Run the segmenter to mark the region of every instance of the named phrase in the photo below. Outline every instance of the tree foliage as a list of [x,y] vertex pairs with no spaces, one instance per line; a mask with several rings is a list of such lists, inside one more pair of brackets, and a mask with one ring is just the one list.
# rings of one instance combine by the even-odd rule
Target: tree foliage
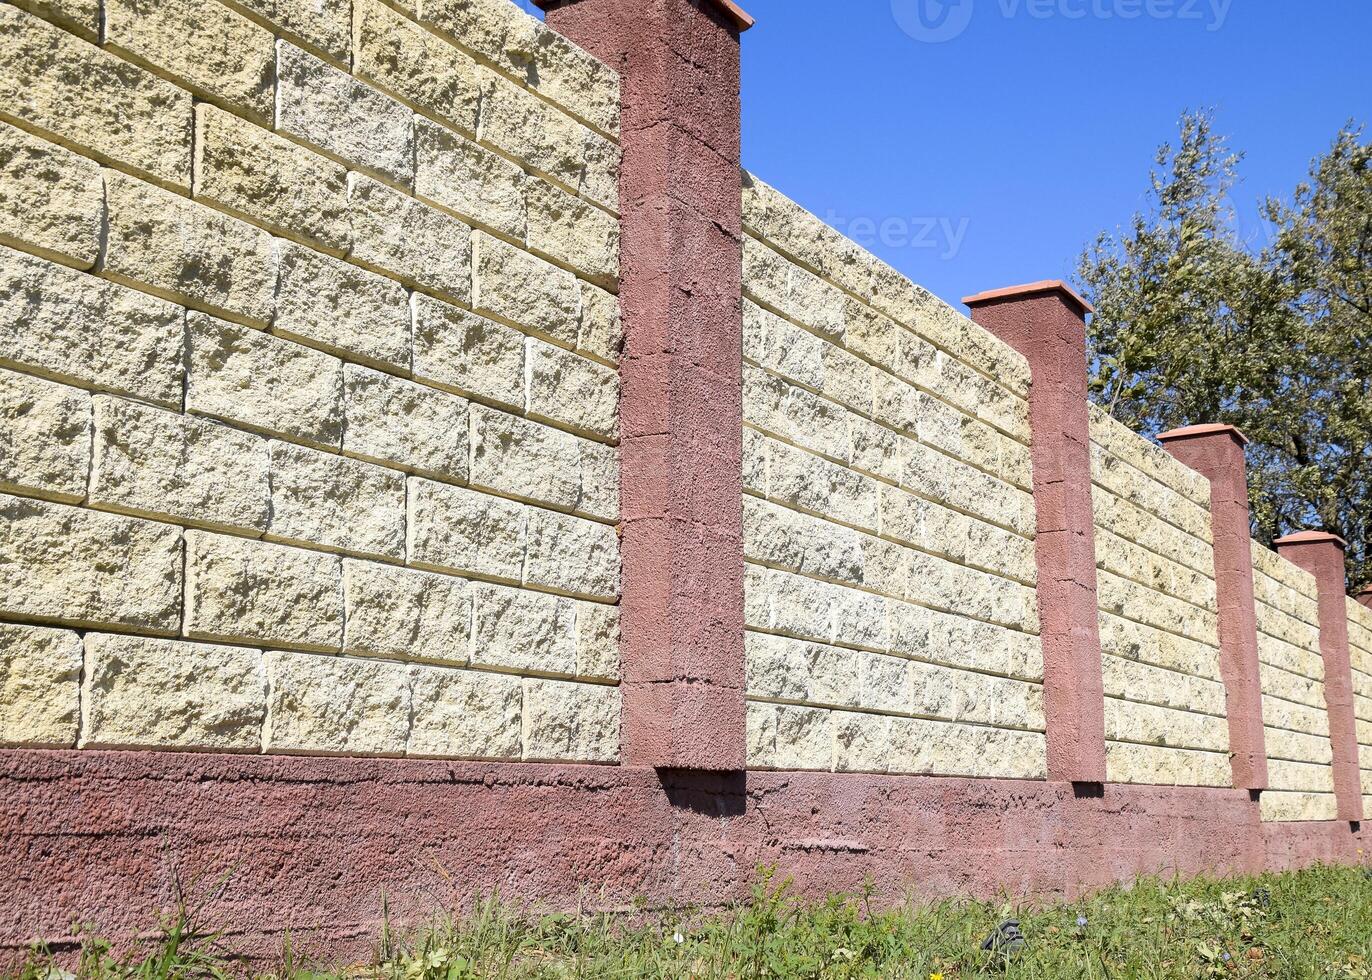
[[1148,204],[1127,229],[1101,236],[1081,256],[1077,278],[1097,311],[1089,327],[1092,397],[1121,421],[1152,435],[1185,424],[1219,421],[1235,424],[1249,436],[1250,489],[1255,533],[1265,544],[1288,532],[1314,528],[1338,533],[1349,542],[1349,574],[1355,585],[1372,579],[1372,203],[1372,148],[1360,126],[1346,125],[1288,201],[1267,200],[1260,211],[1269,224],[1265,243],[1243,235],[1230,201],[1242,159],[1215,130],[1209,113],[1188,113],[1181,118],[1178,141],[1160,146],[1150,178]]

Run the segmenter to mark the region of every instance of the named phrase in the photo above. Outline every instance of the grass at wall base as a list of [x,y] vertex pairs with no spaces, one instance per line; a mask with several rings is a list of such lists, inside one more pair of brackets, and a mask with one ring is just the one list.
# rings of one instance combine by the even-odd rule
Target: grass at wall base
[[[439,918],[408,932],[383,924],[371,959],[355,963],[304,962],[286,944],[276,964],[247,963],[185,907],[161,922],[158,938],[118,955],[101,939],[90,937],[77,963],[58,963],[36,948],[19,976],[23,980],[205,980],[244,976],[301,980],[466,980],[470,978],[672,978],[748,980],[767,978],[888,978],[895,980],[962,980],[973,977],[1118,980],[1228,977],[1291,980],[1369,980],[1372,976],[1372,870],[1319,867],[1299,872],[1242,879],[1140,882],[1067,905],[1038,906],[952,901],[885,911],[872,908],[867,895],[832,897],[824,902],[803,902],[769,872],[761,872],[750,901],[724,912],[695,912],[533,916],[515,912],[492,898],[459,916]],[[1025,938],[1024,948],[1014,953],[986,952],[982,945],[1005,919],[1018,919]]]

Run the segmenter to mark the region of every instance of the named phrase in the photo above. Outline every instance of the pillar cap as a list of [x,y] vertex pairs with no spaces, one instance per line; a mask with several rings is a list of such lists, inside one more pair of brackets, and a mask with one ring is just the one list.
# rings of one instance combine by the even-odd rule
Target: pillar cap
[[1162,443],[1209,436],[1223,433],[1231,435],[1240,445],[1247,446],[1250,441],[1244,433],[1233,425],[1222,423],[1202,424],[1177,428],[1161,434],[1156,438]]
[[1278,547],[1296,545],[1326,543],[1336,543],[1342,550],[1346,550],[1348,544],[1342,537],[1328,532],[1316,531],[1303,531],[1279,539],[1273,543]]
[[1372,596],[1372,584],[1365,585],[1354,593],[1355,597],[1360,598],[1366,596]]
[[[755,19],[748,14],[733,0],[713,0],[714,4],[719,8],[734,25],[741,34],[755,25]],[[534,5],[545,11],[560,6],[569,0],[532,0]],[[630,2],[630,0],[623,0],[623,2]]]
[[1036,296],[1057,293],[1079,308],[1083,314],[1096,312],[1094,307],[1062,280],[1043,280],[1037,282],[987,291],[971,296],[963,298],[962,302],[972,308],[992,302],[1014,299],[1026,299]]

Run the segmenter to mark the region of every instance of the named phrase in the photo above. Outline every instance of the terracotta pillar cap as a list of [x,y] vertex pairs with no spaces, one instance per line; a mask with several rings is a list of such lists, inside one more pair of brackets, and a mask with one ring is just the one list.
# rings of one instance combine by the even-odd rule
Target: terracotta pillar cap
[[1161,434],[1156,438],[1163,443],[1224,433],[1231,435],[1242,445],[1247,445],[1250,441],[1243,432],[1233,425],[1221,423],[1201,424],[1177,428]]
[[1058,293],[1080,309],[1083,314],[1096,312],[1094,308],[1073,289],[1061,280],[1044,280],[1038,282],[992,290],[963,298],[962,302],[972,308],[992,302],[1014,299],[1022,299],[1044,294]]
[[1372,596],[1372,583],[1364,586],[1355,593],[1356,598],[1361,598],[1367,596]]
[[[745,32],[755,24],[755,20],[732,0],[711,0],[715,5],[726,15],[740,33]],[[532,0],[534,5],[545,11],[559,6],[570,0]]]
[[1347,542],[1339,536],[1328,532],[1316,531],[1304,531],[1278,539],[1274,544],[1278,546],[1325,543],[1335,543],[1344,551],[1347,547]]

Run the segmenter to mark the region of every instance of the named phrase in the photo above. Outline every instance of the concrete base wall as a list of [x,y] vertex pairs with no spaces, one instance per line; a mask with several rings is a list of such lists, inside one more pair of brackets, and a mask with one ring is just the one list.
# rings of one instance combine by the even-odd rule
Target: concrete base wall
[[132,937],[173,900],[178,880],[193,902],[227,883],[204,910],[205,922],[227,928],[233,945],[256,956],[274,956],[287,929],[296,948],[337,958],[367,955],[377,935],[383,895],[401,922],[493,892],[545,907],[625,907],[637,896],[658,903],[723,903],[745,896],[759,864],[775,864],[811,896],[874,882],[883,901],[919,896],[1008,894],[1065,897],[1140,875],[1250,872],[1303,866],[1318,861],[1359,862],[1369,834],[1347,823],[1260,824],[1257,805],[1246,791],[1123,786],[1078,795],[1070,784],[818,773],[691,776],[640,768],[126,752],[11,750],[0,759],[0,961],[16,959],[39,936],[58,948],[73,943],[72,922],[90,923],[108,936]]

